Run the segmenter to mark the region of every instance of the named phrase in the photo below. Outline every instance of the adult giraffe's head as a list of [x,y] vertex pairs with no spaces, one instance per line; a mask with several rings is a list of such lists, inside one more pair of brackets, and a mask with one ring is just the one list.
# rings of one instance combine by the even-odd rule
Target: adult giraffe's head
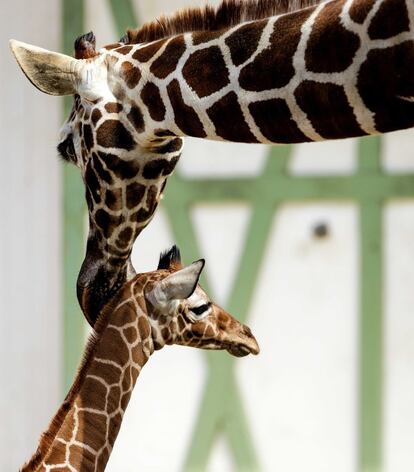
[[[160,200],[167,178],[173,170],[181,153],[182,140],[161,126],[146,127],[144,117],[148,110],[140,106],[135,89],[145,71],[125,58],[122,50],[123,44],[117,43],[116,53],[113,46],[96,51],[94,35],[90,33],[77,39],[75,43],[75,58],[11,40],[11,48],[19,64],[28,78],[40,90],[51,95],[74,95],[73,108],[61,131],[58,150],[63,159],[79,167],[85,184],[89,216],[89,232],[86,255],[78,280],[78,298],[88,321],[93,325],[99,310],[134,272],[130,258],[133,243],[140,232],[150,221]],[[148,98],[155,100],[153,90]],[[159,109],[157,120],[161,119]]]

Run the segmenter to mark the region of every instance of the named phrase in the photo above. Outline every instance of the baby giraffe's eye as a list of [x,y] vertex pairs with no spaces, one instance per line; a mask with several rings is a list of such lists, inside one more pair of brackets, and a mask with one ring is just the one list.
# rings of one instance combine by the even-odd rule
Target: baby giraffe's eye
[[210,301],[209,303],[203,304],[196,307],[192,307],[191,310],[195,315],[200,316],[206,312],[211,306],[211,305]]

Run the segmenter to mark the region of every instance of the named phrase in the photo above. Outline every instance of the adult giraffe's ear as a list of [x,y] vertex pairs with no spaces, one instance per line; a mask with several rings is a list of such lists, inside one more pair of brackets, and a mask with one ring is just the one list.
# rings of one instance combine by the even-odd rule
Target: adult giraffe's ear
[[24,73],[34,86],[43,92],[52,95],[72,95],[76,93],[76,84],[80,79],[80,68],[78,64],[80,61],[64,54],[57,53],[12,39],[10,43],[11,50]]
[[197,260],[190,265],[173,273],[157,283],[155,286],[147,296],[148,299],[155,305],[162,305],[169,301],[176,300],[185,299],[191,296],[196,288],[205,263],[204,259]]

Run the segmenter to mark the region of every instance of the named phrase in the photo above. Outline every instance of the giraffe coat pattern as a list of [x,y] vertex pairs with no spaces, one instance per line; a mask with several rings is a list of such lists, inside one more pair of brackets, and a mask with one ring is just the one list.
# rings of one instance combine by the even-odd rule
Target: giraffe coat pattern
[[[410,0],[332,0],[293,11],[277,14],[276,1],[261,0],[241,2],[224,2],[217,12],[192,10],[179,16],[129,32],[122,42],[94,51],[94,38],[88,36],[78,40],[79,48],[75,56],[84,58],[63,66],[64,83],[54,92],[50,83],[43,83],[24,48],[15,47],[15,54],[29,78],[42,90],[52,93],[75,93],[74,109],[62,130],[61,150],[63,155],[80,167],[85,183],[90,223],[87,253],[78,281],[78,296],[85,315],[93,326],[100,309],[134,273],[130,258],[133,242],[150,221],[160,201],[168,176],[172,173],[181,154],[184,136],[248,143],[295,143],[352,137],[414,127],[414,3]],[[228,21],[225,11],[238,5],[239,11]],[[32,49],[32,56],[41,56],[40,52]],[[73,85],[66,79],[71,73]]]
[[110,456],[134,387],[141,370],[153,352],[167,345],[175,344],[205,349],[225,349],[231,354],[238,357],[259,353],[259,347],[249,328],[241,324],[229,314],[212,302],[198,284],[198,279],[204,266],[204,260],[198,261],[183,269],[178,249],[174,247],[161,256],[157,271],[137,275],[122,287],[113,299],[103,310],[95,325],[95,330],[88,343],[81,366],[74,383],[65,400],[40,442],[37,452],[23,468],[21,472],[75,471],[82,472],[103,471]]

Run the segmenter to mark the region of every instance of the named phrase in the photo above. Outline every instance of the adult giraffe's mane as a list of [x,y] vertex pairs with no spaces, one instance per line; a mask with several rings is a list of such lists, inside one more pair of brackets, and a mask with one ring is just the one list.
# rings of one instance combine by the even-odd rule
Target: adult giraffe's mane
[[200,31],[216,31],[235,26],[243,22],[263,19],[273,16],[298,10],[318,4],[322,0],[224,0],[217,8],[210,5],[200,8],[189,8],[181,10],[171,16],[163,16],[136,29],[129,29],[125,41],[130,44],[144,43],[167,38],[179,34]]

